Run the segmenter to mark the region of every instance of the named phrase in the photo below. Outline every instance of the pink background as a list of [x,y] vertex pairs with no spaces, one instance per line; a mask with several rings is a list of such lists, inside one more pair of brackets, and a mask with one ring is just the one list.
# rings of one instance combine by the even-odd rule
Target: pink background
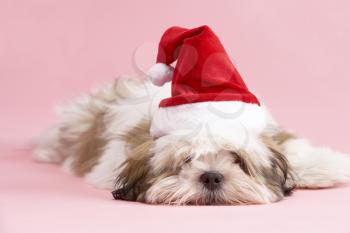
[[266,206],[224,207],[166,207],[111,201],[109,193],[94,189],[78,179],[64,174],[54,166],[35,164],[30,161],[30,151],[21,149],[29,146],[37,135],[55,121],[52,108],[56,104],[75,96],[97,84],[105,83],[122,74],[131,74],[146,70],[155,61],[156,45],[163,31],[169,26],[176,25],[191,27],[208,24],[216,31],[249,87],[259,94],[282,124],[319,144],[325,144],[350,154],[349,136],[350,62],[350,27],[349,0],[294,0],[287,1],[273,0],[209,1],[179,0],[175,1],[153,0],[146,1],[88,0],[0,0],[0,7],[0,160],[0,232],[96,232],[100,230],[107,232],[147,231],[162,232],[196,231],[207,232],[261,231],[278,232],[331,232],[347,232],[350,187],[346,186],[336,189],[317,191],[299,191],[292,197],[280,203]]

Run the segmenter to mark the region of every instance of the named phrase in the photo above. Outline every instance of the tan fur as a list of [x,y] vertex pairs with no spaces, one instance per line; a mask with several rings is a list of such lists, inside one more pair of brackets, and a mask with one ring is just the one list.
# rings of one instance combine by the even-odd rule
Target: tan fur
[[283,186],[285,195],[291,192],[295,187],[294,175],[293,175],[288,161],[284,153],[283,149],[281,145],[288,140],[295,136],[285,131],[282,131],[273,137],[271,137],[264,135],[261,138],[264,144],[269,148],[273,155],[271,162],[273,166],[273,171],[265,171],[265,176],[270,179],[267,183],[271,189],[278,189]]
[[144,119],[140,122],[133,128],[127,132],[121,137],[123,141],[125,141],[128,148],[128,149],[133,150],[140,145],[141,145],[146,142],[151,140],[151,137],[149,132],[150,126],[150,120],[148,119]]
[[100,113],[95,115],[95,117],[91,125],[90,129],[89,129],[80,135],[78,147],[76,151],[75,157],[72,163],[71,167],[75,174],[79,176],[82,176],[91,171],[91,170],[97,163],[102,154],[104,147],[108,141],[100,135],[104,132],[105,128],[105,113]]
[[[116,79],[112,84],[102,89],[98,89],[90,93],[90,98],[88,102],[83,104],[78,105],[80,109],[87,113],[71,122],[66,122],[60,129],[60,143],[63,150],[69,151],[65,148],[69,148],[75,153],[72,157],[72,162],[70,166],[73,173],[79,176],[83,176],[91,171],[94,166],[98,164],[98,161],[102,155],[104,148],[108,142],[107,138],[103,137],[103,133],[105,133],[106,128],[110,121],[114,120],[116,119],[108,119],[111,117],[108,113],[108,106],[123,98],[120,94],[121,90],[127,91],[126,85]],[[90,124],[88,129],[77,134],[73,134],[65,131],[74,130],[76,126],[82,124]],[[72,138],[63,135],[77,135]]]
[[150,120],[144,119],[133,128],[121,137],[125,141],[128,148],[127,152],[127,158],[121,166],[121,172],[117,178],[116,185],[119,188],[112,193],[116,199],[144,201],[145,193],[151,184],[166,177],[173,175],[177,175],[179,171],[179,163],[183,164],[185,161],[185,154],[182,158],[180,162],[175,160],[174,156],[168,156],[176,154],[177,148],[169,147],[164,152],[167,156],[163,156],[166,159],[163,169],[158,171],[150,170],[150,161],[152,158],[152,150],[154,142],[149,133]]
[[127,150],[126,152],[127,158],[124,162],[120,167],[121,171],[116,181],[116,185],[118,188],[113,194],[116,199],[131,200],[137,200],[142,201],[142,197],[138,195],[146,190],[148,184],[147,180],[149,169],[149,164],[148,162],[151,156],[151,148],[153,144],[153,141],[149,133],[150,124],[150,120],[146,119],[143,119],[133,128],[121,136],[121,140],[123,140],[126,144]]
[[[261,137],[251,137],[252,141],[245,150],[236,148],[236,143],[213,137],[208,138],[184,137],[174,133],[160,137],[153,141],[149,134],[151,113],[163,94],[170,95],[170,89],[159,93],[140,81],[128,79],[121,79],[105,87],[83,96],[60,110],[62,120],[39,145],[35,152],[35,158],[40,161],[62,163],[64,167],[76,174],[85,177],[86,181],[100,188],[117,189],[112,193],[116,199],[120,199],[162,204],[238,204],[269,203],[280,200],[284,196],[296,185],[303,188],[326,187],[348,180],[350,163],[348,158],[342,154],[333,152],[328,149],[313,147],[306,139],[299,139],[280,128],[274,128]],[[208,191],[200,179],[201,175],[212,171],[217,172],[224,176],[221,189],[214,192]],[[272,136],[270,132],[277,132]]]
[[154,141],[150,140],[138,146],[129,152],[128,157],[121,167],[121,172],[117,178],[116,184],[118,188],[113,194],[116,199],[130,200],[135,201],[135,200],[142,201],[143,197],[138,195],[143,193],[147,190],[148,186],[147,180],[149,176],[148,175],[150,168],[148,162],[150,158],[150,153],[153,142]]
[[293,138],[294,138],[296,137],[292,134],[286,131],[281,131],[276,134],[272,136],[272,140],[276,142],[278,145],[282,145],[283,144],[287,141]]
[[157,165],[153,160],[154,172],[155,172],[159,174],[167,171],[170,172],[174,172],[178,173],[181,166],[190,161],[191,159],[191,153],[188,149],[184,149],[184,148],[188,148],[188,144],[184,141],[180,141],[182,142],[174,143],[174,144],[164,148],[161,153],[162,158]]
[[246,174],[250,176],[254,176],[258,175],[256,173],[257,169],[253,162],[246,158],[249,158],[249,156],[247,156],[247,152],[243,150],[239,150],[236,154],[236,152],[231,152],[235,157],[235,163],[237,163]]

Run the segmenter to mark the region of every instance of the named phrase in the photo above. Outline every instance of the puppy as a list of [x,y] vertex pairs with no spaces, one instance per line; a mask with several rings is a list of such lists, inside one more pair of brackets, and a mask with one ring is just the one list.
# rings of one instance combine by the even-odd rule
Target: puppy
[[189,131],[178,130],[166,135],[155,137],[150,134],[151,123],[160,101],[170,95],[170,86],[156,87],[149,82],[139,78],[124,77],[79,98],[72,103],[60,108],[59,112],[61,121],[46,134],[42,138],[34,152],[35,160],[62,164],[63,168],[73,174],[84,177],[87,182],[98,188],[113,190],[114,198],[118,199],[156,204],[195,205],[218,205],[263,204],[275,202],[290,194],[294,188],[327,188],[346,181],[350,178],[350,158],[343,154],[335,152],[327,148],[314,147],[305,139],[299,138],[283,129],[267,114],[267,125],[261,133],[247,135],[240,133],[230,139],[209,133],[201,128]]
[[[156,63],[147,74],[148,79],[136,78],[122,78],[107,86],[94,91],[61,110],[61,123],[52,129],[39,145],[34,154],[38,160],[62,163],[66,169],[77,175],[84,176],[89,183],[101,188],[114,189],[113,194],[115,199],[161,204],[226,205],[268,203],[280,200],[295,188],[322,188],[346,181],[350,176],[350,159],[344,155],[330,151],[329,149],[312,147],[305,139],[300,139],[280,128],[264,108],[258,99],[248,88],[230,59],[219,39],[209,27],[205,25],[191,29],[172,27],[167,29],[160,40]],[[175,69],[171,66],[176,61]],[[171,87],[166,83],[171,81]]]

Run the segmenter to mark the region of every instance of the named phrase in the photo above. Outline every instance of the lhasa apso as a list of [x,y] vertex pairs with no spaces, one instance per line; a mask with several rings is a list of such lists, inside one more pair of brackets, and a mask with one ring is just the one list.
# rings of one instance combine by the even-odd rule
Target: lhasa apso
[[[300,138],[282,129],[248,89],[228,58],[218,39],[206,25],[190,30],[176,27],[168,29],[163,35],[157,60],[158,64],[148,74],[154,84],[140,77],[122,77],[107,85],[79,98],[71,104],[60,108],[60,116],[61,122],[50,130],[42,138],[34,152],[35,158],[40,161],[61,163],[64,169],[76,175],[85,177],[86,181],[97,187],[111,190],[115,199],[143,202],[157,204],[194,205],[217,205],[260,204],[277,202],[297,188],[327,188],[350,179],[350,157],[323,147],[314,147],[305,139]],[[177,59],[175,70],[167,66]],[[164,84],[172,79],[172,85]]]
[[155,139],[150,136],[150,127],[152,116],[162,96],[170,91],[168,85],[161,88],[153,87],[151,83],[126,78],[122,78],[81,98],[72,104],[60,110],[61,123],[44,135],[34,154],[39,161],[62,163],[64,168],[74,174],[85,177],[86,181],[99,188],[114,190],[113,195],[119,199],[164,204],[235,204],[268,203],[280,200],[295,188],[323,188],[347,181],[350,177],[350,158],[343,154],[332,151],[330,149],[313,147],[306,139],[299,138],[281,128],[269,116],[269,123],[264,132],[254,137],[242,136],[247,142],[241,148],[237,148],[228,141],[200,137],[200,132],[194,132],[184,135],[168,135]]

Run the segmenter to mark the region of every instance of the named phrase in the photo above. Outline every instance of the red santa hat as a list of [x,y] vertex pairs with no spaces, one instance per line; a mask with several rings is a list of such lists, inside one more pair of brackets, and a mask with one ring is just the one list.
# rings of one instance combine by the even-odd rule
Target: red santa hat
[[[160,86],[171,80],[171,97],[162,100],[157,111],[154,116],[151,127],[151,134],[156,138],[180,130],[187,130],[205,128],[215,135],[234,134],[239,129],[251,133],[258,133],[262,131],[266,123],[265,115],[256,96],[249,91],[243,80],[231,61],[219,39],[207,25],[192,29],[187,29],[179,27],[172,27],[165,31],[160,41],[157,58],[157,63],[149,70],[148,74],[153,84]],[[169,66],[177,60],[175,68]]]

